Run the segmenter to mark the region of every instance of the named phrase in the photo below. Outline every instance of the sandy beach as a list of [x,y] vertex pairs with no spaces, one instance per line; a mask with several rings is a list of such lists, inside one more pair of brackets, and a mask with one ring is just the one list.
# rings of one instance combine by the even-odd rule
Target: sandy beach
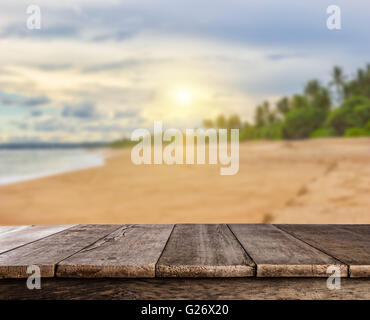
[[78,171],[0,187],[0,224],[6,225],[29,224],[119,223],[313,223],[370,223],[370,138],[356,139],[320,139],[303,141],[249,142],[240,144],[240,168],[238,174],[231,176],[220,176],[219,167],[214,165],[161,165],[135,166],[130,159],[131,148],[114,150],[103,167]]

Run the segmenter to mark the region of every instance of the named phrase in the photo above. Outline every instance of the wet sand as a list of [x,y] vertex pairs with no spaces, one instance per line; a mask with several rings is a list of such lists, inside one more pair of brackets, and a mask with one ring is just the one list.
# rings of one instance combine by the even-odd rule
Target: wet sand
[[220,176],[219,167],[214,165],[176,165],[172,166],[162,165],[135,166],[130,159],[130,148],[113,151],[103,167],[79,171],[0,187],[0,225],[29,224],[117,223],[312,223],[370,223],[370,139],[366,138],[356,139],[321,139],[292,142],[281,141],[273,142],[249,142],[240,144],[240,170],[235,176]]

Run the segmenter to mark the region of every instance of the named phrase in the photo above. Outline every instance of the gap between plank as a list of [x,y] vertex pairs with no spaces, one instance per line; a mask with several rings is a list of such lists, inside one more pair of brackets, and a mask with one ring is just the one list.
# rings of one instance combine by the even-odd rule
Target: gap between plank
[[226,224],[227,227],[230,231],[234,237],[246,254],[251,260],[252,261],[254,265],[253,270],[253,277],[257,277],[257,264],[251,256],[244,247],[232,230],[229,225],[230,224]]
[[[177,224],[173,224],[173,227],[169,236],[165,244],[161,253],[158,258],[156,264],[155,262],[154,278],[157,278],[158,272],[157,268],[159,261],[163,254],[166,248],[168,243],[169,243],[171,237]],[[159,276],[158,278],[160,278]]]
[[331,254],[311,244],[289,232],[281,228],[280,228],[276,225],[274,225],[272,224],[273,227],[277,228],[277,229],[286,233],[290,235],[300,241],[301,241],[306,244],[330,257],[347,266],[347,276],[349,279],[350,275],[350,265],[347,264]]
[[[83,248],[66,257],[54,264],[54,276],[56,279],[57,275],[57,269],[59,265],[59,263],[86,249],[88,247],[92,245],[105,238],[114,232],[115,232],[124,226],[126,225],[121,225],[116,229],[115,229],[107,234],[100,238]],[[79,225],[81,225],[80,223]]]

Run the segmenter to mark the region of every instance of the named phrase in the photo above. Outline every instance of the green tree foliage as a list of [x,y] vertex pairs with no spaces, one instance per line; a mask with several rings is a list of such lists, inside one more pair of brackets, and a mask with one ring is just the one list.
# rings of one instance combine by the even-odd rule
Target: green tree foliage
[[232,115],[228,118],[228,122],[227,127],[229,129],[238,129],[242,128],[242,122],[239,116],[237,115]]
[[137,142],[131,140],[127,138],[123,138],[123,139],[112,142],[110,145],[112,148],[123,148],[132,146],[136,144]]
[[275,123],[261,127],[253,126],[247,126],[243,128],[240,132],[240,140],[257,140],[262,139],[277,140],[281,139],[281,123],[279,122],[275,122]]
[[227,120],[225,116],[223,115],[219,115],[216,119],[216,120],[215,124],[217,128],[222,129],[226,129],[227,127]]
[[312,132],[310,135],[311,138],[315,138],[330,137],[335,136],[335,131],[331,128],[319,128]]
[[366,131],[370,133],[370,119],[365,126],[366,127],[364,127]]
[[345,77],[342,68],[341,68],[338,66],[334,66],[332,74],[332,80],[330,83],[330,85],[335,86],[336,90],[337,102],[340,104],[343,98],[343,94],[344,96],[346,92],[346,90],[344,90],[345,84]]
[[203,120],[203,126],[206,128],[214,128],[215,126],[212,120],[208,119],[204,119],[206,120]]
[[206,128],[230,129],[239,129],[243,127],[242,121],[238,115],[234,114],[235,115],[232,115],[228,118],[223,115],[219,115],[216,119],[215,121],[208,119],[203,120],[203,126]]
[[370,98],[370,65],[369,63],[365,69],[359,69],[355,78],[348,82],[343,84],[343,86],[344,94],[345,98],[349,98],[353,96],[361,96],[365,97]]
[[314,79],[314,80],[309,81],[305,87],[304,92],[307,97],[312,98],[313,98],[320,92],[321,88],[320,82],[318,80]]
[[327,126],[333,128],[337,135],[343,135],[348,128],[355,127],[361,127],[365,125],[370,119],[370,101],[368,98],[361,96],[354,96],[344,101],[344,102],[341,106],[332,111],[329,115],[327,119]]
[[323,109],[308,107],[304,108],[290,111],[286,116],[283,123],[282,128],[282,134],[283,138],[290,139],[301,139],[309,137],[313,131],[317,129],[322,125],[326,117],[326,113]]
[[333,128],[334,132],[335,130],[336,135],[343,135],[346,129],[350,127],[352,127],[356,125],[356,120],[351,110],[352,109],[340,107],[331,112],[327,120],[327,126]]
[[357,137],[366,136],[370,136],[370,131],[369,131],[364,128],[356,127],[352,127],[354,128],[350,128],[346,129],[345,134],[344,132],[344,137]]
[[335,66],[331,74],[332,78],[328,86],[323,86],[317,79],[309,80],[305,86],[302,94],[295,94],[290,97],[285,96],[276,101],[275,107],[271,107],[270,103],[266,101],[256,107],[254,119],[254,125],[243,124],[240,118],[236,114],[228,118],[221,115],[214,121],[206,120],[202,123],[205,127],[228,128],[240,128],[240,140],[249,139],[296,139],[338,136],[361,136],[370,135],[370,64],[363,69],[359,69],[354,77],[348,80],[340,66]]
[[312,98],[311,106],[327,111],[329,111],[331,107],[331,100],[329,91],[325,88],[320,88],[319,90]]
[[359,127],[364,127],[370,119],[370,103],[365,104],[354,107],[354,113],[357,120],[357,125],[361,126]]
[[279,113],[284,116],[284,115],[290,111],[290,106],[289,99],[288,97],[284,97],[279,100],[278,100],[276,104],[276,108]]
[[266,124],[265,121],[264,110],[262,106],[257,106],[255,113],[255,123],[256,127],[261,127],[265,125]]
[[296,109],[300,109],[305,108],[309,106],[309,102],[306,96],[298,94],[297,94],[293,96],[290,103],[291,104],[291,108],[292,110]]
[[360,105],[368,104],[370,100],[369,99],[369,98],[359,95],[355,96],[353,96],[350,98],[345,100],[343,104],[342,105],[343,108],[348,108],[352,110],[357,106]]
[[276,110],[271,109],[268,101],[266,101],[261,105],[257,106],[255,116],[255,123],[257,127],[261,127],[265,126],[270,125],[276,122],[278,119]]

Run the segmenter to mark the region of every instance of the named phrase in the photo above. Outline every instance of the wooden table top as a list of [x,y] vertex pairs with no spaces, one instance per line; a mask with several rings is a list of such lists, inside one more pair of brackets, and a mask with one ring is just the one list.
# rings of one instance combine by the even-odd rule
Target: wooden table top
[[154,225],[70,225],[48,226],[0,226],[0,278],[28,278],[27,267],[34,264],[40,267],[42,277],[83,278],[224,278],[249,277],[329,277],[328,267],[334,265],[343,277],[370,277],[370,225],[281,225],[259,224],[183,224],[169,225],[158,224]]

